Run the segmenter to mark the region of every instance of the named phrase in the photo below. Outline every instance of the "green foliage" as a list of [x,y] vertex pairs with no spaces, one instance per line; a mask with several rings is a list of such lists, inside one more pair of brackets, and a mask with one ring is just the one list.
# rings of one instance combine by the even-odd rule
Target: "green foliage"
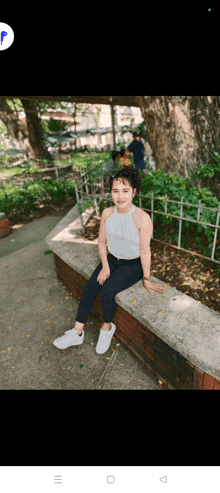
[[[216,225],[218,200],[207,188],[197,188],[191,185],[191,177],[184,179],[173,172],[168,175],[160,169],[151,172],[146,175],[140,170],[143,179],[141,196],[150,196],[153,189],[154,195],[154,211],[165,212],[165,200],[155,200],[161,198],[165,199],[166,193],[168,199],[180,202],[183,196],[185,202],[198,205],[201,198],[201,205],[214,208],[212,210],[200,209],[200,221]],[[36,202],[44,204],[46,200],[55,201],[59,198],[66,199],[66,191],[63,178],[51,180],[43,180],[40,176],[31,183],[24,183],[22,187],[4,183],[0,186],[0,210],[6,214],[14,210],[18,211],[24,208],[33,209]],[[84,153],[80,152],[74,154],[74,167],[90,170],[88,190],[89,195],[83,195],[82,203],[78,205],[80,213],[94,205],[91,184],[98,182],[101,172],[110,156],[109,152],[98,153],[94,155],[88,151]],[[189,239],[194,237],[196,246],[203,255],[210,257],[213,243],[214,227],[189,222],[182,220],[181,246],[188,249],[191,247]],[[165,224],[169,229],[165,239],[173,244],[177,244],[178,240],[180,210],[180,204],[167,202],[167,214],[171,214],[176,217],[171,217],[154,213],[154,238],[162,239]],[[195,169],[194,176],[206,176],[214,172],[214,178],[220,171],[220,156],[216,154],[211,164],[201,166]],[[36,173],[37,169],[34,165],[34,160],[29,160],[29,162],[14,168],[12,172],[21,173]],[[183,205],[183,217],[197,221],[198,207]],[[67,179],[66,184],[69,196],[75,196],[75,181]],[[150,215],[151,203],[151,198],[142,198],[142,206]],[[99,213],[112,202],[101,201],[101,196],[97,201]],[[216,255],[220,255],[220,229],[217,234]],[[137,195],[132,202],[139,207],[139,199]]]
[[[14,211],[19,212],[19,210],[26,210],[30,211],[34,210],[36,204],[45,204],[45,202],[62,198],[65,200],[66,196],[66,188],[68,192],[68,196],[75,196],[75,185],[73,180],[66,180],[66,186],[62,177],[57,180],[44,180],[40,175],[31,182],[27,183],[25,182],[21,185],[16,186],[11,183],[2,183],[0,187],[0,210],[7,214]],[[39,168],[34,165],[39,160],[30,159],[28,162],[6,171],[10,171],[13,176],[25,174],[25,175],[40,172]],[[2,167],[2,172],[5,170]]]
[[54,252],[52,250],[47,250],[43,253],[46,254],[44,255],[51,254]]
[[2,184],[0,188],[0,210],[7,214],[14,211],[25,210],[31,211],[34,210],[34,204],[45,204],[45,202],[62,198],[65,200],[66,196],[66,188],[68,192],[69,196],[75,197],[75,183],[71,180],[66,180],[66,187],[65,186],[63,178],[47,180],[42,179],[41,177],[37,177],[33,182],[25,183],[21,186],[15,186],[12,184]]
[[[200,209],[200,221],[216,225],[217,209],[219,204],[217,198],[206,188],[201,188],[191,187],[191,179],[184,179],[173,172],[169,175],[161,169],[149,172],[146,176],[141,170],[140,173],[143,179],[141,196],[150,195],[152,189],[154,193],[154,211],[165,212],[165,200],[155,200],[158,199],[165,199],[166,193],[168,199],[180,202],[182,196],[184,203],[198,205],[201,198],[201,205],[208,207],[213,207],[213,210]],[[191,245],[189,239],[189,234],[195,238],[195,243],[201,253],[210,258],[213,242],[214,227],[189,222],[182,220],[181,247],[188,249]],[[178,244],[179,220],[175,218],[180,217],[180,204],[167,202],[167,214],[173,214],[174,218],[167,215],[162,215],[154,214],[154,237],[160,239],[163,234],[163,225],[170,225],[169,234],[165,236],[165,240],[173,244]],[[197,222],[198,208],[186,205],[183,205],[183,217]],[[209,173],[212,168],[219,173],[220,165],[219,157],[215,156],[214,163],[201,167],[204,174]],[[147,210],[150,215],[151,203],[151,198],[146,198],[142,197],[142,208]],[[94,201],[83,199],[83,205],[78,207],[82,211],[87,207],[92,207]],[[106,201],[98,201],[100,215],[106,206]],[[91,183],[95,182],[100,170],[95,170],[91,175]],[[216,254],[219,254],[220,246],[217,245],[220,238],[220,231],[218,229]],[[139,199],[137,195],[132,202],[139,207]],[[202,171],[195,169],[195,173]]]
[[[83,194],[82,203],[78,204],[78,209],[81,214],[87,207],[89,209],[93,207],[94,203],[93,199]],[[96,183],[99,181],[100,171],[100,166],[98,165],[93,169],[91,170],[87,176],[90,184]],[[95,165],[92,166],[92,162],[88,162],[86,171],[88,171]],[[90,186],[88,186],[89,194],[93,195],[92,194],[94,188]],[[101,200],[102,199],[97,198],[97,204],[99,204]]]
[[[0,208],[1,212],[10,213],[14,211],[18,212],[24,209],[30,211],[34,210],[36,202],[38,205],[42,204],[54,202],[62,197],[65,202],[66,198],[66,188],[69,196],[70,197],[75,197],[75,180],[65,179],[66,187],[63,178],[44,180],[40,175],[32,181],[34,182],[25,183],[17,186],[12,183],[6,183],[2,182],[0,186]],[[91,172],[91,183],[96,183],[99,176],[101,167],[105,168],[105,163],[110,157],[110,153],[105,152],[94,155],[90,152],[88,156],[84,153],[78,153],[74,154],[74,159],[72,163],[76,168],[80,168],[86,171],[96,165],[95,170]],[[40,173],[40,169],[35,165],[38,161],[42,162],[42,160],[33,159],[29,159],[29,161],[12,169],[7,169],[2,166],[1,171],[2,173],[6,171],[15,176],[25,174]],[[82,209],[93,206],[93,201],[84,195],[84,205]],[[69,160],[60,160],[58,164],[65,164]],[[92,187],[89,187],[89,193],[92,193]]]
[[[151,195],[151,190],[153,190],[154,198],[165,198],[166,193],[169,200],[181,201],[182,196],[184,201],[192,204],[198,205],[201,198],[201,205],[208,207],[213,207],[213,210],[200,209],[200,221],[211,224],[216,224],[217,214],[217,210],[219,203],[217,198],[206,188],[198,188],[190,186],[191,180],[181,178],[174,171],[168,175],[160,169],[143,176],[142,189],[141,195]],[[213,243],[214,228],[206,225],[187,222],[182,220],[181,247],[189,249],[189,233],[195,237],[195,242],[200,249],[203,255],[210,257]],[[154,214],[154,237],[160,239],[163,234],[163,224],[176,226],[170,228],[170,235],[166,240],[173,244],[178,244],[179,221],[171,217]],[[206,177],[208,173],[220,172],[220,156],[214,155],[213,163],[196,168],[195,172]],[[183,205],[183,217],[197,221],[198,208]],[[180,204],[172,203],[167,202],[167,213],[180,217]],[[165,212],[165,200],[154,200],[154,211]],[[142,198],[142,209],[151,209],[151,199]],[[216,254],[219,254],[220,247],[219,245],[220,231],[218,228]],[[139,207],[139,198],[135,197],[133,203]],[[207,239],[209,243],[207,246]]]
[[148,140],[148,136],[146,124],[145,124],[144,120],[138,125],[134,126],[133,122],[131,122],[135,119],[131,119],[130,125],[125,125],[121,127],[121,133],[122,135],[128,132],[133,133],[133,132],[142,133],[143,138],[144,140]]
[[202,179],[203,178],[214,178],[219,180],[220,176],[220,155],[216,152],[214,152],[212,162],[208,164],[204,164],[203,163],[201,167],[196,167],[194,170],[189,173],[190,177],[190,182],[194,181],[197,182],[197,181]]
[[49,131],[54,132],[64,131],[67,127],[67,125],[65,121],[60,120],[56,120],[51,117],[50,119],[45,122]]

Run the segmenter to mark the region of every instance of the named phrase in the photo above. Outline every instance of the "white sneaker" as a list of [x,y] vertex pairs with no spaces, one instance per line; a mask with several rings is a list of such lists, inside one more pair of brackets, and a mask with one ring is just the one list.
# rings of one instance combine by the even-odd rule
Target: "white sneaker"
[[96,353],[101,354],[105,353],[109,348],[111,343],[112,336],[113,336],[116,329],[116,325],[113,323],[111,323],[111,329],[108,331],[100,329],[100,333],[98,341],[96,348]]
[[75,328],[72,329],[67,331],[65,331],[65,335],[55,340],[53,343],[57,348],[61,349],[65,349],[70,346],[79,345],[83,343],[84,335],[84,331],[82,331],[82,336],[79,336]]

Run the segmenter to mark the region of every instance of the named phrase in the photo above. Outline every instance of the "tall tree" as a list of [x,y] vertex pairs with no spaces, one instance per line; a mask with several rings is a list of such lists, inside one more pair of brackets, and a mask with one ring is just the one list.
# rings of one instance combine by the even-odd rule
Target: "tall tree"
[[[12,109],[13,104],[5,99],[0,99],[0,118],[13,138],[27,153],[29,158],[43,159],[47,159],[51,160],[51,156],[44,143],[41,123],[36,105],[34,101],[21,100],[25,113],[27,126],[25,126],[19,118],[17,107],[14,100],[14,109]],[[21,110],[20,106],[18,110]]]
[[161,168],[166,172],[176,171],[180,176],[187,177],[189,171],[202,164],[207,164],[212,159],[214,150],[219,153],[220,139],[220,96],[135,96],[147,127],[149,143],[152,149],[157,169]]
[[[28,139],[28,134],[27,130],[22,122],[19,118],[18,113],[15,108],[14,111],[5,99],[0,99],[0,119],[6,127],[9,133],[18,145],[22,147],[27,153],[29,155],[33,152]],[[16,104],[15,107],[16,109]]]
[[43,137],[43,131],[40,118],[38,116],[38,111],[34,101],[30,100],[22,99],[21,100],[26,116],[26,120],[28,131],[29,137],[29,141],[34,153],[34,157],[37,159],[45,159],[52,160],[51,154],[50,154],[45,145]]

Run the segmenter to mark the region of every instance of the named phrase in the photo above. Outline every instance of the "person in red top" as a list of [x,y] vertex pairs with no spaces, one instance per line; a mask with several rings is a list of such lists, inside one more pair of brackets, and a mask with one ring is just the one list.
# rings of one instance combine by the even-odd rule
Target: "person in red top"
[[120,165],[123,166],[129,166],[130,164],[129,159],[128,155],[129,157],[129,151],[124,149],[121,149],[120,154],[119,152],[119,157]]

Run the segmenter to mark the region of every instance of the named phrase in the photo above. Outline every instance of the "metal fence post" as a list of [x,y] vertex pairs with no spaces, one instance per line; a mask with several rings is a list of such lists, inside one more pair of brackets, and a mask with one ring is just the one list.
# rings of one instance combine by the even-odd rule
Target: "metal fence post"
[[165,196],[165,214],[167,214],[167,205],[168,201],[167,203],[168,198],[167,200],[167,193]]
[[139,193],[139,207],[142,208],[142,204],[140,191]]
[[[165,260],[166,256],[166,251],[167,245],[164,245],[163,250],[163,260]],[[165,215],[167,212],[167,193],[165,196]]]
[[[75,181],[75,190],[77,201],[77,208],[79,203],[80,204],[79,194],[78,191],[77,186]],[[79,211],[79,208],[78,210],[80,213],[81,228],[83,233],[85,232],[85,230],[83,220],[81,211]]]
[[217,215],[215,231],[214,235],[214,239],[211,258],[213,260],[214,258],[216,243],[218,229],[217,225],[218,226],[220,214],[220,202],[219,202]]
[[57,166],[55,161],[55,169],[56,177],[58,180],[58,171]]
[[66,183],[65,176],[65,172],[63,169],[63,177],[65,189],[67,198],[68,203],[69,201],[69,197],[67,188]]
[[199,199],[199,204],[197,218],[197,222],[199,222],[201,207],[201,199]]
[[151,217],[153,223],[153,215],[154,205],[153,190],[151,190]]
[[[179,221],[179,229],[178,244],[178,248],[181,248],[181,232],[182,224],[182,220],[181,218]],[[181,200],[180,212],[180,216],[182,219],[183,215],[183,198],[184,198],[182,195]]]

